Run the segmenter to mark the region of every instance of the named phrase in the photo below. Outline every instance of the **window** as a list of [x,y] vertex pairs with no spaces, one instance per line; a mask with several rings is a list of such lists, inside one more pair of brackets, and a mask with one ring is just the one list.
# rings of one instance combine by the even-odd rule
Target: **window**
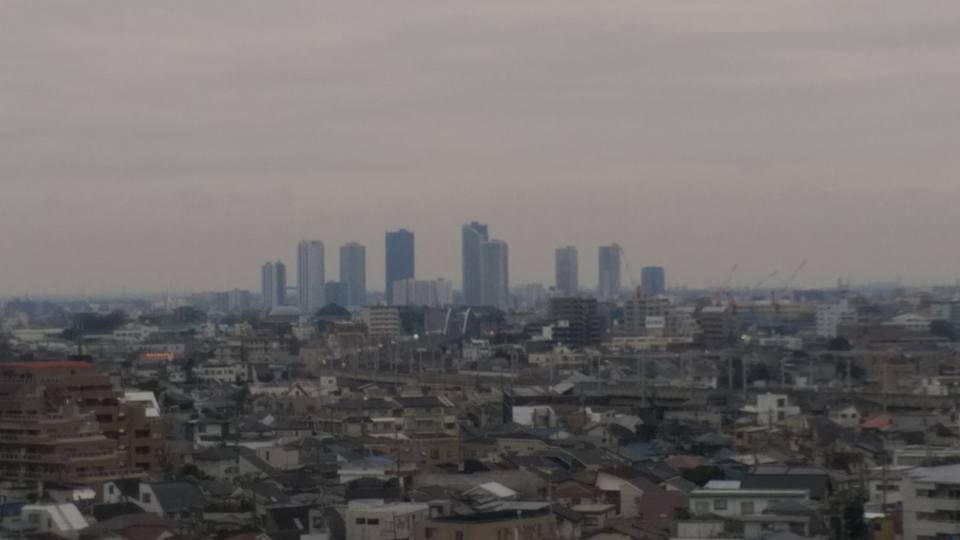
[[464,540],[464,532],[462,531],[456,531],[455,534],[455,540]]
[[699,501],[695,503],[695,509],[696,513],[700,514],[709,513],[709,503],[705,501]]
[[751,501],[745,501],[741,503],[741,515],[753,515],[755,512],[755,503]]
[[779,398],[777,401],[777,405],[780,409],[781,408],[786,406],[786,400],[783,398]]
[[356,518],[355,520],[355,524],[360,525],[364,525],[366,522],[365,518]]
[[138,429],[137,431],[136,429],[134,434],[136,438],[146,438],[150,437],[150,430],[148,429]]
[[436,529],[432,528],[425,528],[424,533],[425,538],[428,539],[434,538],[435,536]]
[[139,446],[135,448],[135,453],[139,455],[146,455],[150,453],[150,448],[147,446]]
[[723,499],[718,499],[714,500],[713,505],[714,510],[720,511],[723,510],[723,511],[727,510],[727,501]]
[[111,483],[108,487],[108,492],[111,496],[112,495],[115,493],[115,486],[112,484]]
[[148,504],[150,504],[152,501],[151,493],[147,492],[145,492],[141,494],[141,502]]
[[379,525],[379,519],[373,518],[372,519],[368,519],[367,524],[372,526],[377,525]]

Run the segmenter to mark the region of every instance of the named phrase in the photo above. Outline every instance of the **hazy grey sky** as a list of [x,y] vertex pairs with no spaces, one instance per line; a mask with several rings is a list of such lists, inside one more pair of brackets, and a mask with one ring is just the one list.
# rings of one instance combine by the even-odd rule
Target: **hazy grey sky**
[[582,284],[596,284],[596,245],[617,241],[624,245],[636,273],[643,264],[664,264],[671,283],[715,284],[738,262],[745,282],[810,259],[800,284],[830,284],[841,274],[862,281],[900,277],[913,282],[946,282],[960,276],[960,154],[960,2],[823,0],[505,1],[118,1],[61,2],[3,0],[0,11],[0,293],[135,290],[256,288],[262,261],[280,257],[294,270],[295,243],[303,236],[327,243],[328,275],[336,279],[338,245],[353,240],[367,244],[369,284],[383,286],[383,230],[404,226],[417,232],[417,275],[460,280],[459,225],[479,218],[511,246],[511,281],[553,281],[553,248],[567,243],[579,246]]

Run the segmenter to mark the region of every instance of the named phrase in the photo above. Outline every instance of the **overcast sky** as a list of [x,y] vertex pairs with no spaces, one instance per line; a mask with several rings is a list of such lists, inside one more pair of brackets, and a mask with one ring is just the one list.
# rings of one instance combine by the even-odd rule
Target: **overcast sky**
[[257,288],[263,260],[282,258],[295,281],[295,242],[304,237],[326,241],[328,277],[337,279],[337,246],[352,240],[367,244],[370,287],[383,285],[383,231],[404,226],[417,233],[417,277],[447,277],[460,284],[460,224],[477,218],[510,245],[511,282],[553,282],[553,248],[572,243],[580,249],[581,285],[595,286],[598,244],[621,242],[636,274],[644,264],[664,264],[672,284],[715,284],[738,262],[745,283],[779,268],[784,275],[805,258],[810,260],[799,285],[831,284],[841,275],[862,282],[900,277],[911,283],[953,282],[960,274],[960,2],[636,0],[422,1],[130,1],[51,2],[6,0],[0,8],[0,293]]

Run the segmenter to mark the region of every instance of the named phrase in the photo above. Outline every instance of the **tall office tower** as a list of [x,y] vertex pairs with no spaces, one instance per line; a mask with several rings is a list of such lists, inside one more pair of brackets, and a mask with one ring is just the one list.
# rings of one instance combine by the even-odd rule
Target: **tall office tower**
[[316,240],[311,241],[303,240],[298,245],[298,296],[301,313],[306,316],[311,315],[326,304],[324,296],[325,272],[324,243]]
[[479,305],[483,304],[482,289],[481,244],[489,239],[487,225],[475,221],[462,227],[462,277],[463,297],[465,305]]
[[345,284],[348,288],[348,306],[366,306],[366,247],[354,241],[340,247],[340,282]]
[[654,266],[648,266],[641,269],[641,286],[649,295],[662,295],[665,291],[665,271],[662,267]]
[[415,233],[402,229],[395,231],[387,231],[385,237],[385,266],[386,272],[385,281],[387,302],[390,303],[394,297],[393,290],[395,281],[410,279],[415,277]]
[[573,296],[577,294],[579,288],[578,277],[578,255],[577,248],[573,246],[558,248],[555,253],[555,266],[556,288],[567,296]]
[[508,245],[501,240],[491,239],[480,244],[481,279],[481,305],[489,305],[504,308],[509,306],[510,302],[509,290],[508,255]]
[[275,293],[275,285],[274,280],[275,276],[273,262],[267,262],[262,266],[261,273],[261,294],[263,309],[268,310],[274,307],[276,298]]
[[274,284],[275,290],[274,292],[275,302],[274,306],[281,306],[286,305],[287,282],[286,275],[286,265],[279,260],[273,263],[274,269]]
[[329,304],[335,304],[345,308],[349,303],[349,287],[344,283],[336,281],[326,282],[324,286],[324,299]]
[[602,299],[612,299],[617,297],[620,291],[621,286],[620,273],[620,247],[615,244],[608,246],[603,246],[599,247],[599,265],[598,296]]

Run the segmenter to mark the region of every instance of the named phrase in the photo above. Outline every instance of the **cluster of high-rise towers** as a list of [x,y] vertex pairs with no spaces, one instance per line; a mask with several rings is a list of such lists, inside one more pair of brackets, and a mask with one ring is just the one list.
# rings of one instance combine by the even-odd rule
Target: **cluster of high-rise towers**
[[[302,240],[297,247],[297,297],[288,301],[286,267],[282,261],[268,262],[262,266],[261,289],[264,307],[268,309],[295,303],[303,313],[312,313],[330,303],[357,308],[368,303],[366,279],[366,247],[356,242],[347,243],[339,248],[339,277],[337,281],[327,281],[324,243],[319,240]],[[506,241],[491,238],[487,225],[475,221],[462,226],[462,305],[507,307],[511,304],[509,274],[509,250]],[[385,302],[391,304],[449,304],[453,302],[452,288],[446,280],[417,280],[415,269],[415,234],[405,228],[385,233]],[[621,293],[621,248],[615,244],[600,247],[598,253],[599,278],[596,293],[600,299],[614,299]],[[572,296],[580,294],[577,247],[565,246],[555,251],[555,287],[559,294]],[[665,289],[665,273],[662,267],[644,267],[641,274],[642,286],[649,294],[662,294]]]

